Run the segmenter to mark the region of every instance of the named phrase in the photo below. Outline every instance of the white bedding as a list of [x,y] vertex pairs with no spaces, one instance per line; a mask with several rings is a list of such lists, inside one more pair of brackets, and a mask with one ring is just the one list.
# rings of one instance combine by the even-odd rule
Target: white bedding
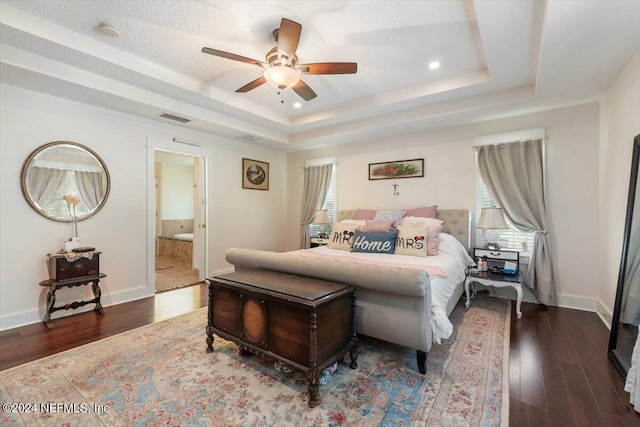
[[331,249],[327,246],[322,246],[310,249],[305,249],[292,252],[300,255],[339,258],[355,262],[372,262],[397,266],[426,270],[430,268],[433,272],[443,271],[446,277],[434,273],[430,274],[430,281],[432,296],[432,315],[431,320],[434,342],[439,343],[451,335],[453,327],[446,313],[446,306],[453,293],[456,286],[464,280],[466,267],[473,264],[473,260],[468,255],[463,245],[452,236],[441,232],[439,239],[439,254],[435,256],[419,257],[404,255],[352,252],[335,249]]

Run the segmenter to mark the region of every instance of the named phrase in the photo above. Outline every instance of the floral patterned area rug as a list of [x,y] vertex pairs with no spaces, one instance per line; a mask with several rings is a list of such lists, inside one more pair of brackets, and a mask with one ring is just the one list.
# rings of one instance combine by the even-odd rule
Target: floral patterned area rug
[[282,373],[275,370],[272,362],[257,356],[240,356],[235,345],[216,336],[213,353],[206,353],[206,308],[181,316],[133,330],[55,355],[0,372],[0,399],[3,405],[0,420],[1,426],[297,426],[508,426],[508,367],[510,302],[505,300],[478,296],[468,311],[460,301],[451,316],[455,334],[441,345],[435,344],[427,358],[427,375],[417,373],[414,350],[363,337],[359,346],[358,369],[348,368],[349,357],[345,358],[328,384],[319,389],[321,405],[309,409],[306,376],[300,372]]

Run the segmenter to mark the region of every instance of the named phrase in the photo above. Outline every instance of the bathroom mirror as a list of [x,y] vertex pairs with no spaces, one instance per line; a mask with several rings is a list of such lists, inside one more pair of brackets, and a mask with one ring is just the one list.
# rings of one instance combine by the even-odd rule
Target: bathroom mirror
[[640,183],[638,183],[639,175],[640,147],[640,134],[634,138],[631,170],[621,259],[616,296],[612,321],[609,345],[609,356],[622,375],[626,375],[631,366],[631,360],[640,322]]
[[[83,145],[74,142],[62,141],[57,141],[43,145],[30,154],[23,166],[21,177],[22,190],[26,200],[38,213],[52,220],[63,222],[72,222],[74,214],[79,221],[89,218],[98,212],[105,205],[110,189],[110,177],[106,166],[102,159],[92,150]],[[77,203],[68,204],[64,197],[72,196]]]

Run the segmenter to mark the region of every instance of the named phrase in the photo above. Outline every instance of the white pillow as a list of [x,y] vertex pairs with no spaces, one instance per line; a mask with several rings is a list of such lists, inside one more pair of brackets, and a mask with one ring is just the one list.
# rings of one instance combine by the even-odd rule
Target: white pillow
[[332,249],[338,249],[342,250],[351,251],[354,241],[355,232],[358,226],[354,224],[349,224],[337,223],[333,228],[329,240],[328,247]]
[[398,230],[399,232],[396,241],[395,254],[400,255],[406,255],[422,257],[427,257],[427,228],[416,227],[398,226]]
[[445,222],[435,218],[415,217],[409,216],[401,219],[400,226],[415,227],[421,227],[427,228],[431,226],[440,226]]

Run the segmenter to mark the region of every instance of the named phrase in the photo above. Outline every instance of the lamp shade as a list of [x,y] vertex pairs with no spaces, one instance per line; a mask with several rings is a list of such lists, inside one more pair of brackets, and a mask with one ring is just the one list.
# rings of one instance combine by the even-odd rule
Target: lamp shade
[[506,222],[502,208],[482,208],[480,216],[476,228],[481,229],[507,229],[510,227]]
[[319,210],[315,212],[314,217],[313,224],[328,224],[330,223],[328,215],[327,210]]

